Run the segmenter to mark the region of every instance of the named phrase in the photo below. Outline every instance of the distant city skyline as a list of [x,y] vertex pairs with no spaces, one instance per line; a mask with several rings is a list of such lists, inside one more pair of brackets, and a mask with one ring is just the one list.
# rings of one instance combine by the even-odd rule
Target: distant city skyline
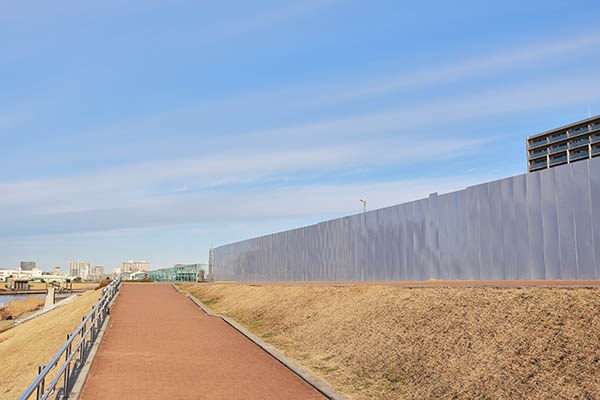
[[[102,274],[106,273],[104,266],[96,265],[90,261],[75,261],[71,260],[64,266],[50,265],[46,266],[40,265],[35,261],[27,262],[20,262],[20,265],[16,266],[10,265],[0,265],[0,269],[16,270],[17,269],[29,270],[37,268],[44,272],[62,273],[63,269],[66,269],[67,274],[71,269],[71,267],[78,269],[84,264],[88,266],[89,274]],[[173,265],[184,265],[180,263],[175,263],[165,266],[157,266],[151,267],[151,263],[145,260],[136,261],[128,260],[115,267],[109,269],[119,268],[124,271],[129,272],[146,271],[164,268],[168,268]]]
[[527,172],[526,137],[570,123],[600,113],[600,2],[570,1],[419,3],[318,0],[215,3],[208,7],[192,1],[75,2],[60,0],[49,3],[4,2],[0,7],[0,37],[4,38],[0,67],[3,82],[0,104],[0,267],[15,268],[23,260],[35,260],[44,271],[60,265],[65,273],[71,260],[90,260],[110,271],[127,260],[149,260],[154,270],[181,262],[206,264],[211,247],[361,212],[365,198],[369,210],[461,189],[471,185]]

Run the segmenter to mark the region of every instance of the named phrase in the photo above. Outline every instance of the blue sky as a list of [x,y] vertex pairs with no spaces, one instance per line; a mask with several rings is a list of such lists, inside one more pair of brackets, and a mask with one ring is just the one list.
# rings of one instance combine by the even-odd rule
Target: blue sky
[[369,210],[526,172],[525,136],[586,118],[589,104],[593,114],[600,114],[600,1],[428,2],[306,0],[297,2],[269,1],[115,1],[90,2],[60,1],[2,2],[0,12],[0,267],[14,267],[22,260],[34,260],[45,269],[81,258],[110,269],[129,259],[147,259],[155,269],[181,262],[206,262],[209,247],[359,212],[366,197]]

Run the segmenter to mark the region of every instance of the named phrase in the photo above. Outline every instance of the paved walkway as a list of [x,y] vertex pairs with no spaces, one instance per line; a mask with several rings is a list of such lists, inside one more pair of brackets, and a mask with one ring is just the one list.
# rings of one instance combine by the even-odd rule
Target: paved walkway
[[324,399],[322,395],[222,320],[207,315],[186,297],[167,284],[124,284],[116,303],[111,312],[110,325],[104,337],[83,392],[82,400],[111,399],[249,399]]

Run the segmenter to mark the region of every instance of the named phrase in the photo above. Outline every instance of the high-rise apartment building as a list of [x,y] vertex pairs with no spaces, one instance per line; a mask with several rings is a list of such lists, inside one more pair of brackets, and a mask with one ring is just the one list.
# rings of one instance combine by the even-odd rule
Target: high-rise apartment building
[[136,261],[130,260],[122,263],[122,272],[148,272],[150,268],[150,263],[144,260],[140,261]]
[[53,270],[53,274],[58,275],[62,274],[61,273],[61,267],[59,266],[55,266]]
[[528,172],[531,172],[560,165],[594,157],[600,155],[600,115],[590,118],[558,128],[528,137],[527,138]]
[[85,280],[89,278],[90,272],[90,268],[91,263],[87,261],[69,261],[69,275],[75,277],[79,277]]
[[36,262],[32,261],[21,261],[20,266],[21,270],[24,271],[30,271],[36,268]]

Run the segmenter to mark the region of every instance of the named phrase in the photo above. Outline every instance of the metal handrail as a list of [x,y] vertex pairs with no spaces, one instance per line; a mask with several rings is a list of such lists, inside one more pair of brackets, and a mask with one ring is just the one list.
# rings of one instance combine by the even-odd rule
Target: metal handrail
[[[100,328],[108,313],[108,306],[118,291],[123,276],[120,273],[112,282],[103,289],[103,295],[90,312],[82,321],[72,334],[67,334],[67,340],[47,365],[39,367],[37,377],[18,400],[24,400],[28,399],[36,392],[36,400],[44,400],[53,394],[61,377],[64,379],[63,388],[63,396],[68,398],[71,370],[71,363],[79,351],[80,366],[85,358],[86,337],[90,335],[89,343],[93,343],[95,339],[95,333]],[[45,383],[46,376],[57,366],[59,361],[63,354],[65,354],[65,361],[55,377],[46,388]],[[72,351],[72,345],[78,335],[82,336]],[[91,320],[89,326],[86,324]]]

